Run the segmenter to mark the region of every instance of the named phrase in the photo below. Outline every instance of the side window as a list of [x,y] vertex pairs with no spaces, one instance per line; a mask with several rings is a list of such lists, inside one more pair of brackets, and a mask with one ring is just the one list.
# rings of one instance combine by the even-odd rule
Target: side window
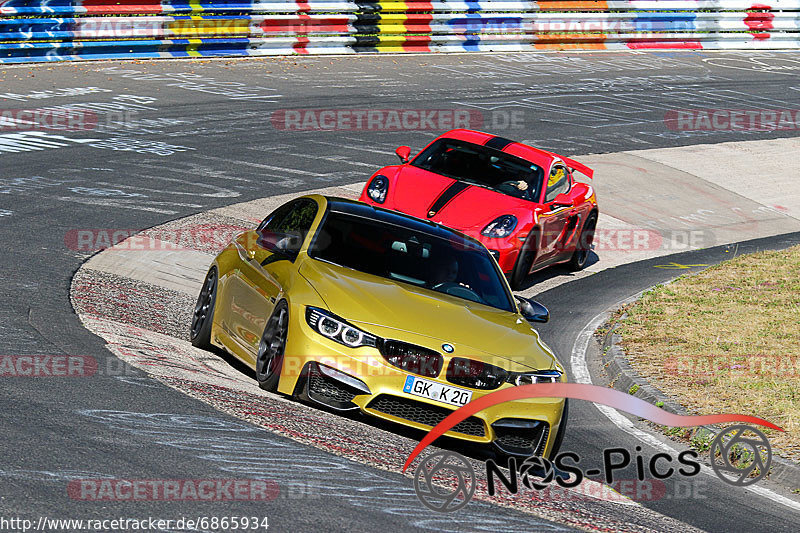
[[276,225],[268,224],[274,231],[297,235],[303,240],[312,225],[318,209],[316,201],[308,199],[302,199],[294,203],[291,208],[280,221],[276,221]]
[[261,222],[258,229],[259,231],[266,230],[277,232],[291,233],[305,237],[313,222],[318,210],[316,202],[310,199],[301,199],[282,206]]
[[568,192],[570,188],[569,174],[564,166],[556,165],[551,171],[547,182],[547,186],[545,194],[545,203],[553,201],[557,195]]
[[282,206],[269,215],[261,222],[257,229],[260,232],[264,230],[275,230],[280,222],[285,218],[288,212],[292,210],[293,206],[293,202]]
[[283,206],[274,212],[261,223],[258,230],[261,235],[261,244],[268,248],[287,236],[290,240],[290,251],[298,251],[312,225],[318,211],[318,205],[313,199],[301,199]]

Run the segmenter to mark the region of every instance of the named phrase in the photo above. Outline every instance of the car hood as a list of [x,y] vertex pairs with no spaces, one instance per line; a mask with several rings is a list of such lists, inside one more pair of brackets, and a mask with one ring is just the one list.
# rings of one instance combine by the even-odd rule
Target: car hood
[[432,220],[452,228],[468,233],[480,232],[489,222],[504,214],[513,214],[522,210],[529,211],[535,206],[530,202],[479,186],[471,185],[454,197],[432,217],[427,218],[431,207],[440,195],[457,181],[456,180],[412,166],[407,165],[400,168],[394,183],[394,192],[390,191],[395,209],[419,218]]
[[386,337],[413,342],[413,337],[424,337],[430,339],[427,345],[440,351],[442,342],[452,344],[456,349],[454,355],[480,357],[494,356],[533,369],[552,369],[554,359],[540,341],[537,333],[514,313],[493,308],[447,295],[370,275],[308,257],[301,266],[299,272],[320,295],[331,312],[370,332]]

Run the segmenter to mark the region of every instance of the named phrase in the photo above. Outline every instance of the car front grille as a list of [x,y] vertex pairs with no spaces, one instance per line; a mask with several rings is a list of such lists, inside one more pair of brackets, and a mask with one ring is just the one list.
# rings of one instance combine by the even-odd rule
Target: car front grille
[[446,378],[449,382],[462,386],[483,390],[491,390],[496,389],[506,382],[509,375],[507,371],[500,367],[479,361],[457,357],[453,357],[449,363],[446,374]]
[[383,340],[380,344],[379,348],[382,355],[390,364],[407,372],[428,377],[437,377],[441,371],[443,366],[443,356],[437,352],[424,347],[395,340]]
[[[383,394],[377,397],[368,404],[367,408],[399,418],[432,427],[436,425],[454,411],[449,409],[404,398]],[[451,431],[473,436],[481,437],[485,436],[484,422],[480,419],[472,416],[452,427]]]

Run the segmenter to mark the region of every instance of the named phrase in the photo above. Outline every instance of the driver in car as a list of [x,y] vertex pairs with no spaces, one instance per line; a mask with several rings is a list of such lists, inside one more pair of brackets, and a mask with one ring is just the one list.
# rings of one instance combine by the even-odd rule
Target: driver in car
[[528,198],[533,191],[529,191],[530,185],[528,179],[524,176],[520,176],[516,179],[511,179],[503,182],[495,186],[496,189],[507,194],[517,197]]
[[438,268],[432,279],[431,286],[434,288],[438,287],[447,283],[457,283],[459,270],[458,262],[454,259],[450,258],[443,261],[440,261],[436,268]]

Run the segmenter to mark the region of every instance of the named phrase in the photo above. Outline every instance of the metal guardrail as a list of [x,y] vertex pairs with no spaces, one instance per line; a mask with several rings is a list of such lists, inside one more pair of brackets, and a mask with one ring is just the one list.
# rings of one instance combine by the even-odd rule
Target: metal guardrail
[[442,2],[289,1],[285,0],[194,2],[179,0],[0,0],[0,62],[16,62],[91,59],[209,56],[372,53],[381,52],[521,51],[543,49],[800,49],[800,0],[776,0],[767,4],[730,0],[706,1],[667,0],[655,1],[510,1]]

